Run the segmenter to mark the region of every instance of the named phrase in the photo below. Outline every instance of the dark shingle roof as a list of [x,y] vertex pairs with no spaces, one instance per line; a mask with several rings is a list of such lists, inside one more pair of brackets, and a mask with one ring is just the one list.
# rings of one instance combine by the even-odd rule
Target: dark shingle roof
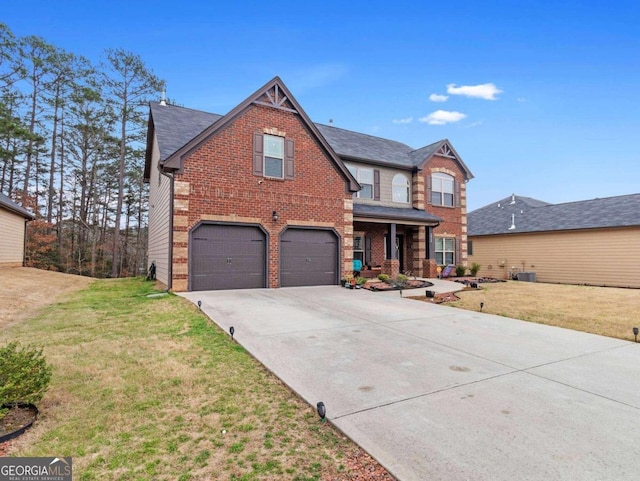
[[425,211],[412,208],[398,208],[354,203],[353,210],[354,216],[368,217],[373,218],[386,218],[400,220],[423,222],[427,224],[436,224],[442,221],[442,219]]
[[409,155],[413,148],[399,142],[350,131],[343,129],[321,124],[315,124],[337,154],[342,157],[374,161],[387,164],[395,165],[406,168],[411,168],[414,166]]
[[[636,226],[640,226],[640,193],[620,196],[557,204],[550,204],[534,199],[518,196],[508,197],[502,200],[468,213],[468,236],[534,232]],[[515,227],[511,229],[512,223],[512,214]]]
[[160,160],[164,161],[172,154],[204,130],[222,117],[221,115],[214,114],[172,105],[161,105],[156,102],[151,102],[150,107],[159,148],[160,152]]
[[31,213],[13,201],[6,195],[0,192],[0,205],[9,210],[13,212],[22,216],[27,219],[33,219],[36,217]]
[[[419,166],[429,157],[446,141],[442,140],[416,150],[400,142],[351,131],[321,124],[314,124],[331,147],[341,157],[349,158],[407,169],[412,169]],[[150,102],[151,113],[160,151],[160,160],[164,161],[195,137],[218,120],[224,116],[171,105],[161,105],[156,102]],[[473,177],[461,159],[458,159],[469,178]]]

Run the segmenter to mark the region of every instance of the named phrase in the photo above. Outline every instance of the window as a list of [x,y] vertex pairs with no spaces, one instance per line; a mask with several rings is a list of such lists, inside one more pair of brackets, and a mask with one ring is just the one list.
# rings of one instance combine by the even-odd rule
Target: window
[[364,253],[365,249],[365,242],[363,234],[356,234],[354,237],[353,256],[354,260],[360,260],[364,266],[365,263],[365,257]]
[[355,167],[353,166],[348,166],[349,170],[361,186],[361,190],[355,194],[356,197],[368,199],[374,199],[374,170],[372,169]]
[[284,138],[270,135],[264,135],[264,175],[268,177],[283,178],[284,166]]
[[454,180],[452,176],[442,173],[434,173],[431,177],[431,204],[436,205],[454,207]]
[[406,176],[402,174],[397,174],[393,177],[392,186],[392,198],[393,202],[404,203],[409,203],[409,182]]
[[447,238],[437,237],[435,240],[435,257],[437,265],[455,265],[455,238]]
[[473,242],[469,240],[467,243],[467,245],[468,255],[471,256],[473,255]]

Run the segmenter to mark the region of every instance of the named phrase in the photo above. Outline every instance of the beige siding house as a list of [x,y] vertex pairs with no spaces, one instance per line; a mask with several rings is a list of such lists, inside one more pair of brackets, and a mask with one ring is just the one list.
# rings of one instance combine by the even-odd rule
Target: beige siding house
[[2,249],[0,249],[0,265],[5,266],[22,266],[24,262],[24,253],[26,221],[34,219],[32,214],[14,202],[4,194],[0,193],[0,231],[2,232],[3,242]]
[[469,213],[469,262],[481,264],[479,275],[504,279],[512,278],[522,272],[534,272],[538,282],[640,288],[640,194],[621,196],[560,204],[550,204],[533,199],[514,195]]

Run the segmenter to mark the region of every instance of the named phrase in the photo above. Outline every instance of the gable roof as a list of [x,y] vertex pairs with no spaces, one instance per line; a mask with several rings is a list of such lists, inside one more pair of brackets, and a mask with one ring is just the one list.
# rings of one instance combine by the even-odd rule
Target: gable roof
[[35,218],[35,215],[28,211],[18,204],[10,199],[9,197],[4,194],[0,192],[0,206],[1,206],[14,213],[22,216],[26,219],[31,220]]
[[557,204],[550,204],[539,200],[514,195],[468,213],[468,235],[473,236],[518,233],[619,227],[640,226],[640,193],[620,196]]
[[474,176],[446,138],[416,150],[404,143],[321,124],[312,123],[279,78],[275,77],[230,112],[224,116],[171,105],[162,105],[156,102],[150,103],[150,115],[147,150],[147,162],[145,168],[145,179],[149,179],[149,171],[151,148],[150,142],[155,131],[158,139],[161,161],[167,166],[175,167],[185,155],[220,128],[232,120],[252,103],[265,105],[260,99],[265,93],[276,86],[283,92],[292,111],[299,114],[313,133],[332,155],[336,154],[343,160],[355,160],[368,163],[410,170],[420,170],[435,155],[443,155],[457,161],[461,167],[467,180]]
[[[181,120],[186,123],[174,137],[184,134],[184,143],[172,152],[165,151],[166,156],[162,162],[163,167],[177,170],[181,168],[183,159],[214,135],[218,131],[235,119],[253,104],[263,105],[284,110],[295,113],[316,138],[327,155],[339,172],[347,182],[350,191],[355,192],[359,190],[360,186],[353,176],[335,153],[283,83],[279,77],[274,77],[224,116],[210,117],[214,121],[187,140],[187,136],[196,131],[207,120],[206,115],[198,115],[196,120],[189,119],[187,115],[181,116]],[[150,160],[150,138],[155,130],[157,139],[166,134],[168,130],[175,130],[170,118],[164,118],[165,109],[170,110],[171,106],[158,104],[150,120],[150,125],[147,142],[147,161],[145,167],[145,179],[148,179]],[[176,137],[169,143],[174,147],[180,143]],[[162,119],[159,123],[155,123],[158,116]]]

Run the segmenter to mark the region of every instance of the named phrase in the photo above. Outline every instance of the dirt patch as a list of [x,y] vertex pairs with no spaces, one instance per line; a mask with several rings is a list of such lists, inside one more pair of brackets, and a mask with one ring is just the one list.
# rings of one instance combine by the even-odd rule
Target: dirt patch
[[0,267],[0,330],[16,322],[35,316],[40,309],[63,299],[70,294],[89,285],[94,279],[80,276],[31,268],[17,267]]

